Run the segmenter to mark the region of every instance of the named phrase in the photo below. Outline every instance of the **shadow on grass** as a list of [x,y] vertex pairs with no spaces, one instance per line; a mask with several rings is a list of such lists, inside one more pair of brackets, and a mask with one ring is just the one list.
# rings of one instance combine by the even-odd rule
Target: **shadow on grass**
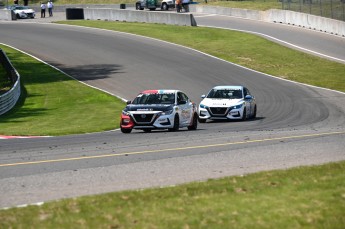
[[88,81],[93,80],[104,79],[109,77],[112,75],[120,73],[125,73],[120,69],[124,68],[120,65],[114,65],[116,64],[111,65],[107,64],[89,65],[82,65],[73,67],[66,67],[61,65],[55,64],[54,65],[54,66],[60,69],[64,72],[76,79],[82,81]]
[[[23,118],[30,116],[30,117],[35,116],[40,116],[44,114],[47,109],[39,108],[23,108],[23,107],[28,96],[26,88],[22,86],[21,89],[21,95],[18,101],[14,107],[13,109],[1,116],[0,117],[0,122],[3,123],[21,123],[20,119]],[[41,96],[43,95],[32,94],[28,97],[36,97]],[[29,104],[25,104],[29,106],[31,105]]]
[[[24,61],[21,57],[11,53],[9,53],[8,56],[16,69],[19,73],[21,77],[22,82],[24,85],[35,84],[40,84],[72,80],[71,78],[63,74],[58,71],[54,70],[49,66],[43,63],[39,62]],[[76,79],[82,81],[92,80],[103,79],[115,74],[122,73],[121,69],[123,69],[123,65],[110,64],[112,65],[106,64],[84,65],[69,67],[52,62],[50,64],[61,70]]]

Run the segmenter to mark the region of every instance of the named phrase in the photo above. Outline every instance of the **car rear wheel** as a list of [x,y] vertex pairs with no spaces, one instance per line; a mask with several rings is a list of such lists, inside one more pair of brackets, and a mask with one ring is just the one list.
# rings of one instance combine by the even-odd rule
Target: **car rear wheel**
[[179,129],[179,117],[176,113],[174,120],[174,123],[173,128],[170,128],[167,130],[172,131],[178,131]]
[[121,132],[124,133],[131,133],[132,129],[129,129],[121,128]]
[[197,129],[198,121],[197,115],[196,112],[193,116],[193,118],[192,125],[190,126],[188,126],[188,130],[196,130]]

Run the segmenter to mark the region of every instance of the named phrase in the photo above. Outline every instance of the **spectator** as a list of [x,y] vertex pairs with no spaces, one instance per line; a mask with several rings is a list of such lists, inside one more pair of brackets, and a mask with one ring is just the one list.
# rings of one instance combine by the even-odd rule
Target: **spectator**
[[176,0],[175,2],[176,6],[176,10],[178,13],[181,12],[181,1],[183,0]]
[[47,5],[43,2],[42,1],[40,5],[41,9],[41,18],[45,18],[46,6]]
[[52,17],[53,15],[53,8],[54,6],[52,0],[49,0],[47,4],[49,15],[49,17]]
[[189,0],[182,0],[182,6],[185,11],[185,12],[189,12]]

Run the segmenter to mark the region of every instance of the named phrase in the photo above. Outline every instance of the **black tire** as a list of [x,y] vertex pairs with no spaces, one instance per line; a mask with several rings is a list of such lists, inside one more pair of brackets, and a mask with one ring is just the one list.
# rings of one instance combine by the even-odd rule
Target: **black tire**
[[169,10],[169,6],[165,3],[163,3],[161,7],[161,10],[165,11]]
[[169,128],[168,130],[174,132],[179,130],[179,117],[176,113],[174,120],[174,123],[173,128]]
[[206,119],[200,119],[199,117],[199,122],[202,123],[206,123]]
[[257,114],[257,107],[255,104],[254,111],[252,117],[252,119],[255,119]]
[[151,129],[143,129],[144,132],[147,133],[151,132]]
[[121,128],[121,132],[124,133],[128,134],[131,133],[132,129],[129,129]]
[[198,122],[198,118],[196,112],[193,116],[193,118],[192,125],[190,126],[188,126],[188,130],[196,130],[197,128]]
[[136,10],[140,10],[141,8],[140,3],[136,3]]
[[242,121],[245,121],[247,119],[246,108],[244,108],[242,119]]

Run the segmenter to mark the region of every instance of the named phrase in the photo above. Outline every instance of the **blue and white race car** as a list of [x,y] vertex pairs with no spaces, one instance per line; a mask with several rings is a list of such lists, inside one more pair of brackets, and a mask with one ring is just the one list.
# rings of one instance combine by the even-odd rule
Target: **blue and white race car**
[[216,86],[206,95],[200,96],[204,99],[200,103],[198,108],[199,122],[204,123],[207,119],[214,120],[244,120],[248,118],[256,118],[257,108],[256,101],[254,97],[246,87],[240,86]]
[[178,90],[146,90],[137,95],[137,96],[132,102],[128,100],[126,108],[122,112],[120,126],[122,133],[131,133],[132,129],[140,129],[146,132],[149,132],[154,129],[167,129],[170,131],[176,131],[183,127],[186,127],[190,130],[196,130],[198,121],[197,110],[196,104],[190,101],[186,94]]

